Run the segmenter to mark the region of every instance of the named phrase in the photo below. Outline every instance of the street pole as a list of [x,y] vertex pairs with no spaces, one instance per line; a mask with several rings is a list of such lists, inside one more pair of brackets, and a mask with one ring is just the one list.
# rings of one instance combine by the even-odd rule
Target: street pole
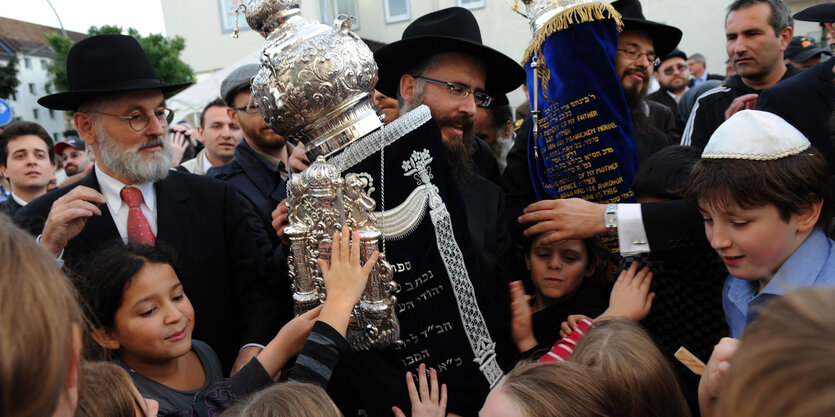
[[60,18],[56,10],[52,4],[50,0],[46,0],[46,1],[52,9],[59,23],[60,28],[64,37],[68,37],[68,36],[64,28]]

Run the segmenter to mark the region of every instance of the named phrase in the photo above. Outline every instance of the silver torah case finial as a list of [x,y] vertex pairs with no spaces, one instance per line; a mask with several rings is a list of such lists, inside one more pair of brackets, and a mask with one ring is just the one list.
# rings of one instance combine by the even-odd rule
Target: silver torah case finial
[[247,6],[247,23],[267,39],[260,57],[261,69],[252,82],[253,99],[267,124],[277,133],[291,140],[298,140],[305,145],[308,159],[313,162],[319,155],[330,156],[348,144],[381,127],[383,116],[373,104],[373,89],[377,82],[377,67],[371,51],[361,39],[350,31],[352,17],[340,15],[331,27],[300,16],[299,0],[249,0]]
[[573,7],[591,3],[610,3],[614,0],[522,0],[526,7],[527,14],[533,34],[536,34],[544,25],[550,21],[552,17]]
[[[316,260],[320,258],[329,259],[334,232],[345,226],[358,232],[361,240],[360,262],[364,263],[377,248],[381,233],[375,227],[376,219],[374,215],[375,201],[368,196],[373,191],[371,175],[363,173],[349,173],[343,179],[335,167],[319,156],[307,170],[293,176],[287,184],[287,205],[289,213],[289,226],[285,228],[285,235],[290,239],[290,253],[288,260],[293,286],[294,310],[297,315],[309,310],[324,302],[327,296],[321,271]],[[353,350],[381,350],[393,347],[399,341],[399,323],[395,314],[396,284],[393,280],[393,269],[382,253],[369,276],[360,302],[353,307],[346,337]]]

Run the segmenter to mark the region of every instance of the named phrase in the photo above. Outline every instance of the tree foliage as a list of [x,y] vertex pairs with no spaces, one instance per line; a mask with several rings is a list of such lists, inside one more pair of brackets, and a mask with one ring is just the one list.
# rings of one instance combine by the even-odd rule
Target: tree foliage
[[53,87],[58,91],[67,91],[66,70],[66,63],[67,53],[73,44],[70,38],[64,36],[58,33],[45,33],[46,39],[50,47],[55,53],[52,63],[48,64],[48,69]]
[[14,92],[19,83],[17,76],[17,57],[13,56],[6,64],[7,65],[0,66],[0,98],[9,98]]
[[[179,36],[169,39],[159,34],[151,34],[143,37],[135,28],[128,28],[127,35],[135,37],[148,56],[159,78],[162,83],[171,83],[192,82],[196,81],[192,68],[180,59],[180,54],[185,47],[185,40]],[[68,38],[56,33],[47,34],[47,40],[55,53],[54,62],[49,68],[53,85],[57,91],[66,91],[66,55],[73,42]],[[104,25],[100,27],[91,26],[88,31],[87,37],[102,34],[122,34],[124,31],[122,27],[117,25]]]

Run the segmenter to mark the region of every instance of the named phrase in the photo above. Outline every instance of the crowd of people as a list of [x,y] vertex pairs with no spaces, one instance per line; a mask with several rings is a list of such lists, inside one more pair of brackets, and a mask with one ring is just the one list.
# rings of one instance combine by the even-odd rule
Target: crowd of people
[[[454,232],[470,291],[459,295],[453,273],[430,275],[447,305],[413,303],[406,292],[422,283],[396,281],[412,315],[401,323],[402,344],[421,354],[406,360],[396,352],[353,351],[346,336],[379,254],[361,251],[359,234],[342,224],[333,234],[328,256],[316,261],[327,296],[319,307],[295,315],[289,265],[287,182],[310,166],[305,147],[270,129],[250,91],[258,64],[243,65],[224,78],[217,98],[204,106],[197,128],[177,123],[164,98],[189,84],[162,84],[137,40],[127,35],[97,35],[75,43],[67,57],[68,90],[39,98],[45,108],[73,112],[73,128],[56,144],[39,124],[17,120],[0,131],[0,176],[4,179],[0,219],[0,415],[7,416],[475,416],[835,416],[835,323],[829,310],[834,300],[835,266],[833,210],[835,59],[813,39],[793,34],[793,19],[817,22],[835,38],[835,4],[818,4],[794,15],[782,0],[734,0],[728,7],[725,22],[728,74],[707,74],[704,55],[679,50],[680,29],[646,19],[638,0],[618,0],[612,5],[622,23],[611,63],[620,83],[634,133],[638,169],[630,188],[637,202],[605,203],[572,198],[540,200],[534,191],[530,158],[535,153],[530,102],[513,112],[505,95],[525,83],[526,71],[512,59],[482,43],[479,27],[470,10],[453,6],[413,20],[399,40],[373,51],[380,77],[372,97],[386,126],[426,111],[428,120],[408,137],[442,153],[433,175],[456,226]],[[485,338],[468,346],[438,346],[438,340],[470,340],[474,314],[484,325]],[[416,233],[404,236],[417,254],[433,245]],[[501,367],[493,380],[485,369],[492,360]],[[441,333],[456,334],[459,339],[439,339]]]

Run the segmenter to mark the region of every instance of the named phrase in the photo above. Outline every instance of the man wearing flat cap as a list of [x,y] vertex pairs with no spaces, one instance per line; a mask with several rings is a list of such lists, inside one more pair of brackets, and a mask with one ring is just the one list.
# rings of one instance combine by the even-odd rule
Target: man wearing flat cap
[[276,334],[275,302],[267,298],[262,288],[266,283],[262,261],[258,256],[234,190],[227,184],[208,178],[170,170],[171,150],[164,137],[172,113],[165,106],[164,94],[179,90],[189,83],[169,84],[161,83],[140,45],[133,37],[120,35],[100,35],[81,40],[70,49],[67,59],[68,91],[41,97],[38,103],[50,109],[74,111],[74,121],[81,136],[97,157],[94,169],[79,182],[55,191],[33,201],[17,214],[16,221],[39,237],[39,244],[59,259],[72,271],[84,271],[83,256],[117,240],[148,245],[164,244],[174,252],[174,266],[199,318],[196,323],[194,337],[207,343],[216,351],[226,371],[244,365],[261,348],[247,344],[264,344]]
[[[757,101],[757,109],[771,112],[781,117],[803,133],[816,148],[824,155],[831,172],[835,173],[835,152],[831,143],[830,119],[835,101],[835,59],[828,59],[787,80],[781,82],[761,92]],[[795,14],[794,19],[822,23],[831,28],[835,20],[835,2],[810,7]]]
[[678,104],[682,96],[689,90],[688,83],[690,75],[687,64],[687,57],[685,53],[679,49],[675,49],[661,60],[661,63],[658,67],[655,75],[660,85],[659,90],[647,96],[648,100],[657,102],[666,106],[673,114],[676,124],[676,131],[679,136],[675,142],[677,143],[684,126],[684,121],[680,116],[678,109]]

